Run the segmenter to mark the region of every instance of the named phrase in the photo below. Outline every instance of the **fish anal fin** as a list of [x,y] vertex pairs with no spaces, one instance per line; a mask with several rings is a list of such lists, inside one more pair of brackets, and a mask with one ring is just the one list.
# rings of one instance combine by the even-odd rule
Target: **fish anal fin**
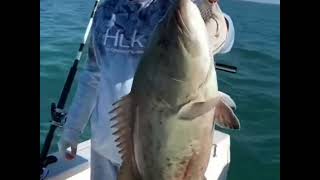
[[219,126],[226,129],[240,129],[240,123],[237,117],[234,113],[230,106],[227,105],[224,101],[220,101],[215,107],[214,118],[214,122]]
[[227,94],[220,91],[218,91],[219,95],[220,96],[222,101],[234,110],[236,109],[236,105],[233,99]]

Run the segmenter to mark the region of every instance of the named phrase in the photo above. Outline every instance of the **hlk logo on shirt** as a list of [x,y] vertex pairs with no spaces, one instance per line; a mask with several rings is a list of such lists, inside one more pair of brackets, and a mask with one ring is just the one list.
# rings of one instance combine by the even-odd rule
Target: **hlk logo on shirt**
[[108,50],[116,52],[125,53],[131,52],[132,53],[139,53],[137,54],[143,53],[144,46],[143,39],[146,36],[142,35],[138,35],[138,31],[135,29],[131,35],[126,39],[125,39],[124,35],[123,30],[116,29],[116,31],[115,32],[111,30],[113,28],[108,28],[104,36],[103,44],[107,49]]

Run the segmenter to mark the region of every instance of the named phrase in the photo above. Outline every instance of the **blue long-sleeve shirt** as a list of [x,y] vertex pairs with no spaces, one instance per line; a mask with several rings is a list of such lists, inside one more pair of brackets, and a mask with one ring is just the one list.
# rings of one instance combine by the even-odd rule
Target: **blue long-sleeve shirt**
[[[97,152],[115,163],[121,162],[121,160],[114,142],[115,138],[112,134],[113,130],[110,127],[109,116],[108,112],[112,109],[111,104],[123,96],[130,92],[135,71],[152,31],[171,4],[171,1],[153,0],[135,0],[141,3],[130,3],[129,0],[109,0],[101,3],[96,12],[91,33],[89,48],[89,59],[79,78],[78,87],[71,106],[68,113],[67,120],[63,132],[63,137],[71,143],[75,145],[91,116],[91,136],[92,148]],[[224,53],[229,52],[233,44],[234,34],[234,28],[230,17],[225,14],[229,29],[225,44],[219,53]]]

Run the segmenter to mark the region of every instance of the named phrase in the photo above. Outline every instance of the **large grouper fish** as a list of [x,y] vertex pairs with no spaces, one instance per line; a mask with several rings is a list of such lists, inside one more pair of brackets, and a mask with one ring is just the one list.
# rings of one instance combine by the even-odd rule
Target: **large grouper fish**
[[114,114],[112,128],[117,128],[114,133],[117,137],[118,145],[122,159],[122,163],[118,176],[118,180],[203,180],[208,163],[213,142],[213,132],[216,124],[222,127],[232,129],[240,129],[240,123],[233,111],[236,105],[230,96],[218,91],[218,87],[215,66],[212,60],[212,53],[205,22],[198,7],[190,0],[177,0],[154,30],[149,44],[145,51],[139,64],[133,82],[131,92],[113,104],[114,108],[110,113]]

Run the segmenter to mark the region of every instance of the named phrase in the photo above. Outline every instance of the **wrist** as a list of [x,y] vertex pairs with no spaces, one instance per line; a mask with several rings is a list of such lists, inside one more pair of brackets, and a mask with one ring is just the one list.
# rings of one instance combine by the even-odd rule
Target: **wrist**
[[61,139],[71,144],[71,146],[76,147],[80,138],[81,132],[77,130],[71,128],[65,127],[63,129],[62,135]]

